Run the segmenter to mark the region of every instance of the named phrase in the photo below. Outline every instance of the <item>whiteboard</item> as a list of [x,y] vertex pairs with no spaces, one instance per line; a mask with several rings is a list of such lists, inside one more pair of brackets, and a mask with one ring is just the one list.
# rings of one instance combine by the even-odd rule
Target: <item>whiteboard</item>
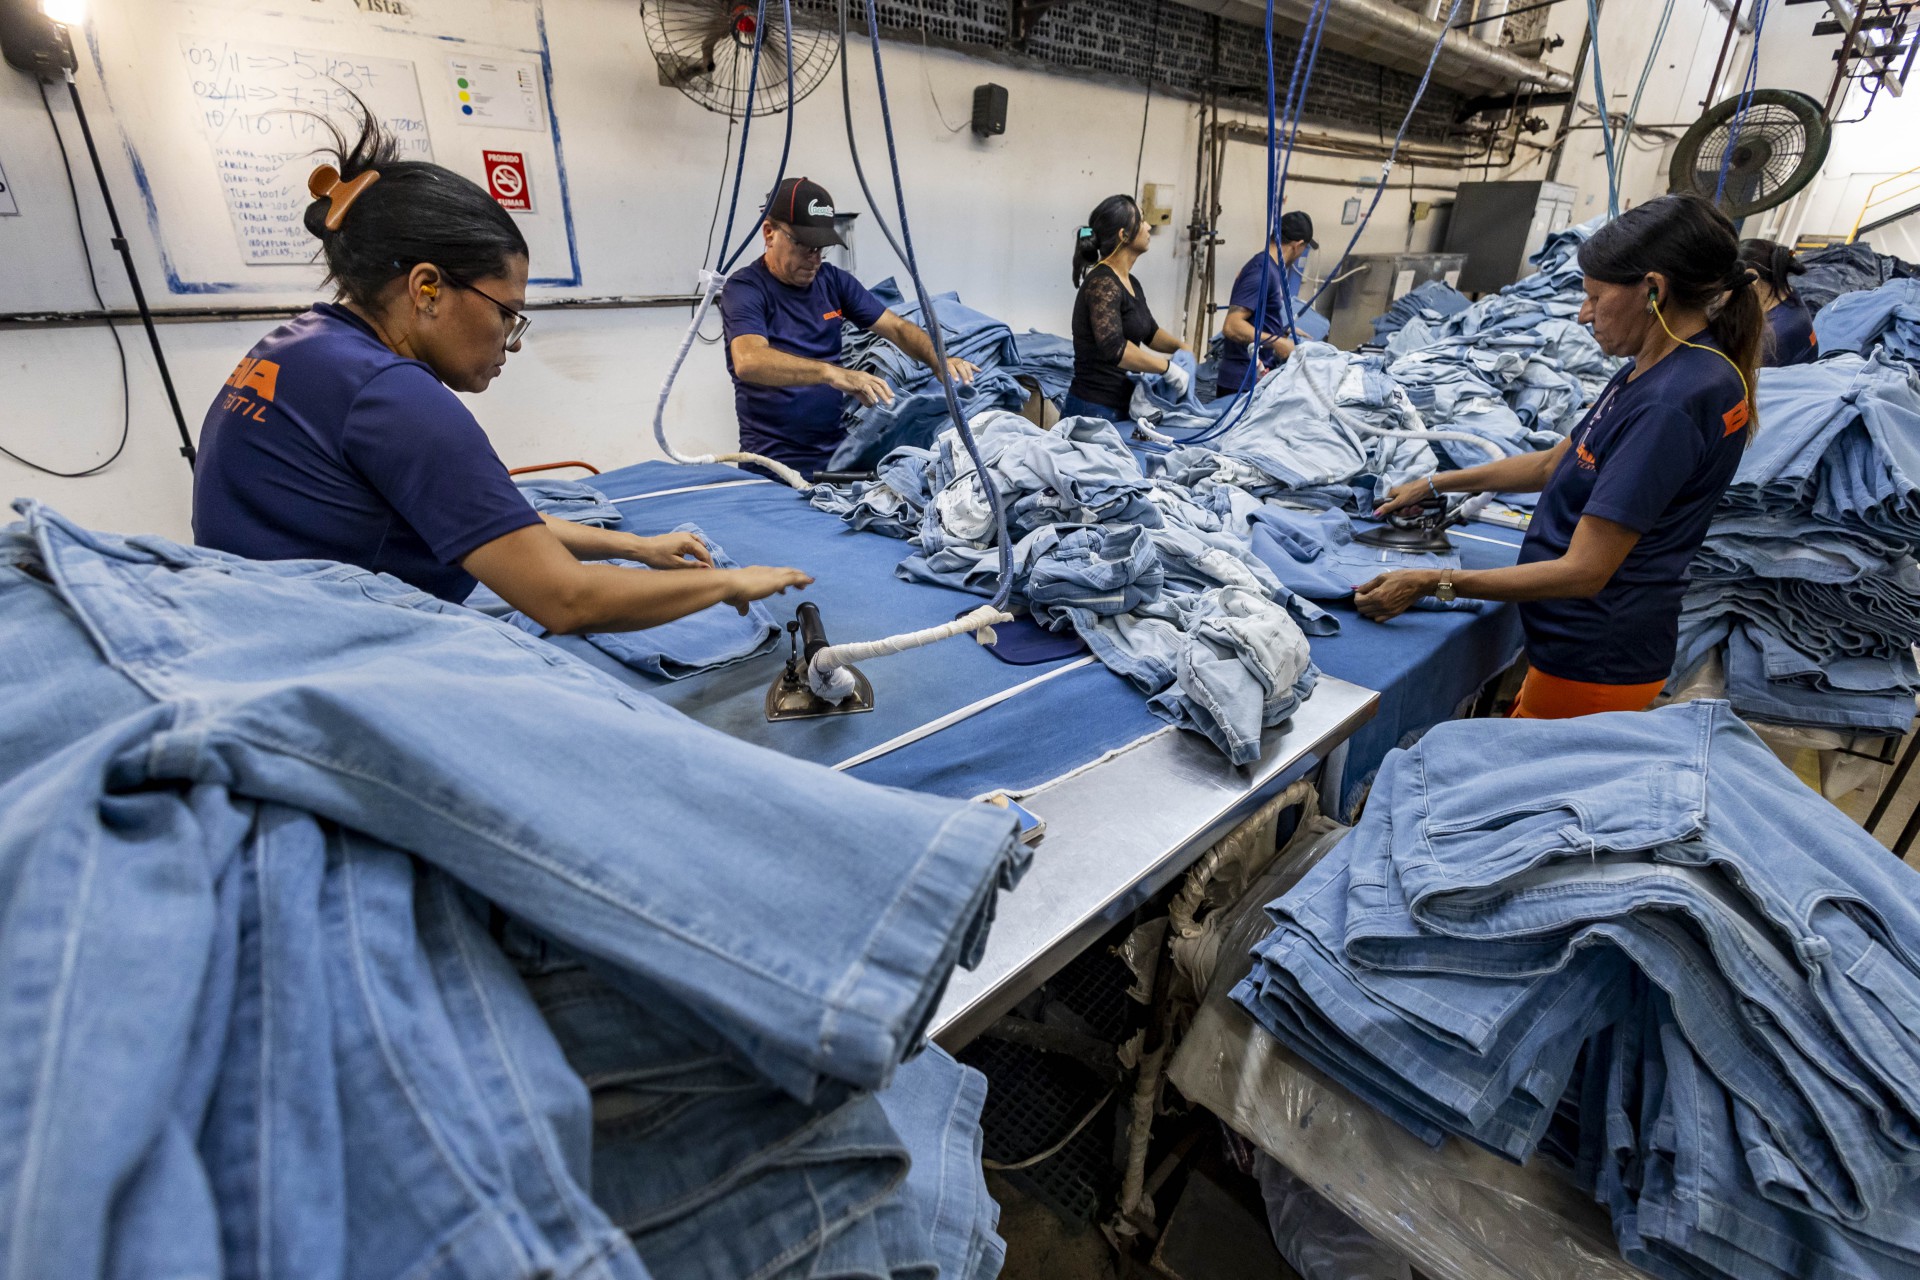
[[320,115],[349,130],[351,97],[358,96],[399,138],[405,158],[434,161],[486,187],[502,152],[515,159],[522,190],[506,203],[531,246],[531,284],[553,288],[579,287],[582,280],[559,124],[550,102],[552,77],[542,0],[416,0],[376,5],[363,0],[312,0],[271,6],[252,0],[96,0],[88,48],[125,146],[157,245],[166,291],[176,296],[245,295],[255,302],[310,298],[318,243],[303,227],[307,177],[331,142]]

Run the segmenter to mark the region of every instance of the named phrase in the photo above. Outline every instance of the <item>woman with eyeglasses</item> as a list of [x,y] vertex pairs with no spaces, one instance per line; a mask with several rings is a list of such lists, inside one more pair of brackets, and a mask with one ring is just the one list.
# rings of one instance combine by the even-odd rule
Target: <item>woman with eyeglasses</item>
[[[399,160],[396,142],[362,109],[360,135],[351,145],[335,130],[335,163],[314,171],[304,224],[319,240],[337,300],[316,305],[258,342],[229,377],[204,418],[194,484],[193,527],[199,544],[254,559],[329,559],[391,574],[449,602],[462,602],[480,582],[552,632],[620,631],[655,626],[724,602],[744,612],[749,602],[813,581],[790,568],[716,569],[699,537],[681,532],[650,537],[582,526],[536,513],[511,479],[479,424],[454,392],[484,392],[524,337],[529,250],[512,217],[475,183],[438,165]],[[663,573],[584,562],[634,560]]]

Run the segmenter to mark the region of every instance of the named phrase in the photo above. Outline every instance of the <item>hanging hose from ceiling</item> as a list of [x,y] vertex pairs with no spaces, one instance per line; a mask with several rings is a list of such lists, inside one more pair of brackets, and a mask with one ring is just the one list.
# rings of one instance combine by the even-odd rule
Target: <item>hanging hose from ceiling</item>
[[[679,464],[748,462],[759,465],[796,490],[808,487],[805,478],[779,461],[748,452],[695,455],[682,455],[669,440],[664,422],[669,396],[706,317],[734,266],[745,253],[764,221],[764,208],[731,254],[727,252],[740,202],[761,54],[764,40],[766,0],[757,0],[745,115],[726,224],[721,239],[720,255],[713,269],[702,268],[699,274],[700,295],[690,326],[672,360],[657,399],[653,424],[655,442],[668,459]],[[787,87],[785,136],[773,190],[780,186],[790,154],[794,117],[791,0],[782,0],[786,49]]]
[[1735,152],[1743,125],[1756,89],[1759,46],[1768,7],[1768,0],[1758,0],[1755,9],[1749,63],[1743,82],[1738,108],[1732,118],[1728,141],[1722,155],[1715,188],[1714,201],[1717,206],[1723,197],[1732,159]]
[[1608,186],[1608,206],[1610,218],[1617,218],[1619,213],[1617,170],[1611,124],[1603,78],[1598,27],[1598,0],[1587,0],[1590,57],[1593,74],[1595,95],[1602,135]]
[[1616,171],[1624,167],[1628,147],[1632,140],[1642,99],[1668,29],[1675,6],[1675,0],[1664,0],[1661,16],[1638,83],[1626,114],[1616,155]]
[[865,0],[865,13],[899,226],[897,238],[866,178],[854,130],[847,51],[847,0],[838,0],[843,115],[851,160],[861,189],[877,225],[908,273],[935,353],[934,371],[945,397],[948,415],[972,463],[990,510],[999,553],[999,580],[992,601],[946,624],[872,641],[827,646],[816,652],[808,667],[808,682],[815,695],[834,701],[842,700],[855,690],[850,664],[907,650],[1012,620],[1007,610],[1014,584],[1012,546],[1004,506],[959,403],[945,349],[944,330],[918,268],[912,240],[886,88],[874,0]]
[[1382,198],[1402,146],[1418,108],[1428,88],[1447,35],[1451,29],[1464,0],[1453,0],[1439,34],[1432,47],[1424,71],[1402,120],[1376,183],[1372,199],[1359,220],[1347,245],[1322,283],[1305,305],[1310,309],[1340,273],[1368,225]]

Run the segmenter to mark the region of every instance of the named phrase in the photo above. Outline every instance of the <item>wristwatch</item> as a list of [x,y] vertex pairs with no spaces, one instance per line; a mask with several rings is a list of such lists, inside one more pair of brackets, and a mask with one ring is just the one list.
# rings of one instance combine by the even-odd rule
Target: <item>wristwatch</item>
[[1453,603],[1457,597],[1451,578],[1452,569],[1443,570],[1435,590],[1435,597],[1441,602],[1447,604]]

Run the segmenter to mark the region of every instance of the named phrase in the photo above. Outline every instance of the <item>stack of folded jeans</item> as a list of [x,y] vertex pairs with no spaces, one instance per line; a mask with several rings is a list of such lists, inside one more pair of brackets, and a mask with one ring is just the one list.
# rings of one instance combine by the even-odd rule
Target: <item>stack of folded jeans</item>
[[1897,279],[1870,291],[1850,293],[1836,298],[1820,313],[1817,334],[1822,357],[1834,352],[1866,353],[1880,347],[1889,354],[1908,361],[1920,360],[1920,279]]
[[1276,926],[1232,998],[1302,1058],[1435,1146],[1454,1135],[1521,1162],[1538,1150],[1558,1114],[1576,1122],[1553,1143],[1611,1215],[1623,1257],[1660,1277],[1793,1277],[1825,1280],[1920,1276],[1920,878],[1804,785],[1720,702],[1557,721],[1460,721],[1440,725],[1415,747],[1389,756],[1356,830],[1269,911]]
[[[847,324],[843,331],[843,365],[883,377],[893,389],[893,402],[865,407],[850,399],[842,417],[847,433],[827,464],[830,470],[866,470],[899,446],[925,448],[951,422],[944,389],[932,371],[872,333]],[[1028,396],[1016,378],[1031,375],[1049,397],[1063,395],[1072,375],[1071,344],[1064,339],[1033,331],[1017,339],[1007,324],[965,306],[955,292],[935,296],[947,356],[972,362],[979,370],[971,384],[955,384],[961,411],[967,418],[994,409],[1019,410]],[[905,301],[893,279],[877,284],[873,294],[902,318],[925,327],[919,304]]]
[[970,422],[986,470],[980,472],[951,427],[928,450],[902,449],[884,459],[879,481],[814,488],[811,501],[857,527],[908,539],[916,548],[896,569],[900,576],[992,597],[999,583],[999,555],[988,485],[1000,501],[1013,544],[1013,604],[1050,629],[1076,631],[1104,663],[1136,683],[1158,715],[1203,734],[1238,765],[1258,759],[1261,730],[1286,718],[1311,691],[1318,674],[1310,660],[1306,633],[1327,634],[1335,625],[1324,611],[1288,589],[1253,552],[1244,519],[1255,504],[1246,492],[1227,499],[1225,485],[1197,494],[1164,478],[1149,481],[1112,422],[1088,417],[1065,419],[1047,431],[1010,412],[989,412]]
[[1901,733],[1911,722],[1920,682],[1912,647],[1920,641],[1920,572],[1913,563],[1920,546],[1920,372],[1878,351],[1869,358],[1840,354],[1812,364],[1760,370],[1757,392],[1760,425],[1689,573],[1675,675],[1683,678],[1718,646],[1726,645],[1727,696],[1737,710],[1769,723],[1881,733]]
[[[8,1105],[0,1110],[0,1276],[281,1274],[306,1276],[607,1277],[992,1276],[1000,1254],[973,1154],[980,1083],[930,1050],[912,1057],[953,966],[979,957],[997,894],[1021,873],[1024,857],[1002,812],[864,784],[709,731],[521,631],[358,568],[323,562],[252,562],[163,540],[91,534],[28,502],[0,540],[0,967]],[[601,1020],[586,1026],[568,1003],[586,984]]]
[[1920,276],[1920,268],[1891,255],[1878,254],[1864,241],[1832,246],[1803,255],[1800,260],[1806,271],[1794,280],[1794,290],[1816,315],[1838,296],[1862,290],[1874,290],[1891,280]]

